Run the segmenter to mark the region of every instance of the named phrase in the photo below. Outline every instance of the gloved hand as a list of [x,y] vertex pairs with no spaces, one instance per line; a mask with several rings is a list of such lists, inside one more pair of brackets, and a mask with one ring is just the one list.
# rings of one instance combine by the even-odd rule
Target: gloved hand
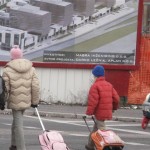
[[86,113],[85,118],[91,118],[95,116],[93,115],[87,115]]
[[37,105],[31,104],[32,109],[33,108],[37,108],[39,106]]
[[3,110],[5,109],[5,105],[0,105],[0,109]]

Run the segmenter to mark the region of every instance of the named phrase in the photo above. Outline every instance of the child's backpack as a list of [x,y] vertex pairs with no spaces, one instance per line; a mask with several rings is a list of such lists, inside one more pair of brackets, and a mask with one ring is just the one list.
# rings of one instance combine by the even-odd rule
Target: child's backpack
[[1,75],[0,77],[0,109],[3,110],[4,110],[5,107],[5,103],[6,91],[5,83]]

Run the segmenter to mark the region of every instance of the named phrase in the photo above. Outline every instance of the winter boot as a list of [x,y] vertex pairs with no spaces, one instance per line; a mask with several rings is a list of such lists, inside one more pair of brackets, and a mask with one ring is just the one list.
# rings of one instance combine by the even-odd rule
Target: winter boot
[[142,128],[145,129],[147,128],[149,121],[149,119],[145,117],[143,117],[142,122]]
[[16,146],[12,146],[8,149],[11,150],[17,150],[17,147]]

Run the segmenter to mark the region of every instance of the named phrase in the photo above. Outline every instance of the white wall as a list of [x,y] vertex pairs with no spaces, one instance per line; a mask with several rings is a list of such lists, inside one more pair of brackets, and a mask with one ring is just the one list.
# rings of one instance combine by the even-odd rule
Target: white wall
[[[91,70],[89,69],[65,69],[45,68],[36,68],[38,76],[40,81],[41,91],[41,100],[42,100],[49,103],[54,103],[61,102],[69,104],[85,104],[87,99],[87,96],[90,84]],[[2,68],[4,67],[0,67],[0,72],[2,75]]]

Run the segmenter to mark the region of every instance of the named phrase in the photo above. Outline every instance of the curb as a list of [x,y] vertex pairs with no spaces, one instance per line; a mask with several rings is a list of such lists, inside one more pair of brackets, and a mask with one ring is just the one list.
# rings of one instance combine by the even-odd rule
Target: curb
[[[40,116],[43,117],[51,117],[64,118],[79,119],[83,119],[81,118],[85,115],[83,114],[67,113],[50,112],[41,111],[39,111]],[[117,116],[113,116],[112,120],[115,121],[131,122],[141,122],[142,118],[127,117]],[[0,114],[5,115],[11,115],[12,113],[13,112],[9,109],[4,109],[6,110],[0,111]],[[35,110],[31,111],[25,111],[24,115],[33,116],[37,116],[36,112],[35,111]]]
[[[51,117],[66,118],[76,118],[77,120],[77,118],[81,119],[83,115],[84,114],[77,114],[69,113],[65,113],[51,112],[39,111],[40,116],[43,117]],[[12,111],[9,109],[4,109],[6,110],[1,111],[3,110],[0,110],[0,114],[5,115],[12,115]],[[24,115],[34,116],[38,116],[37,115],[36,113],[35,110],[31,111],[25,111]]]
[[115,116],[114,115],[112,120],[114,121],[118,121],[129,122],[136,122],[140,123],[142,119],[143,118],[136,118],[130,117],[126,117],[116,116],[118,117]]

